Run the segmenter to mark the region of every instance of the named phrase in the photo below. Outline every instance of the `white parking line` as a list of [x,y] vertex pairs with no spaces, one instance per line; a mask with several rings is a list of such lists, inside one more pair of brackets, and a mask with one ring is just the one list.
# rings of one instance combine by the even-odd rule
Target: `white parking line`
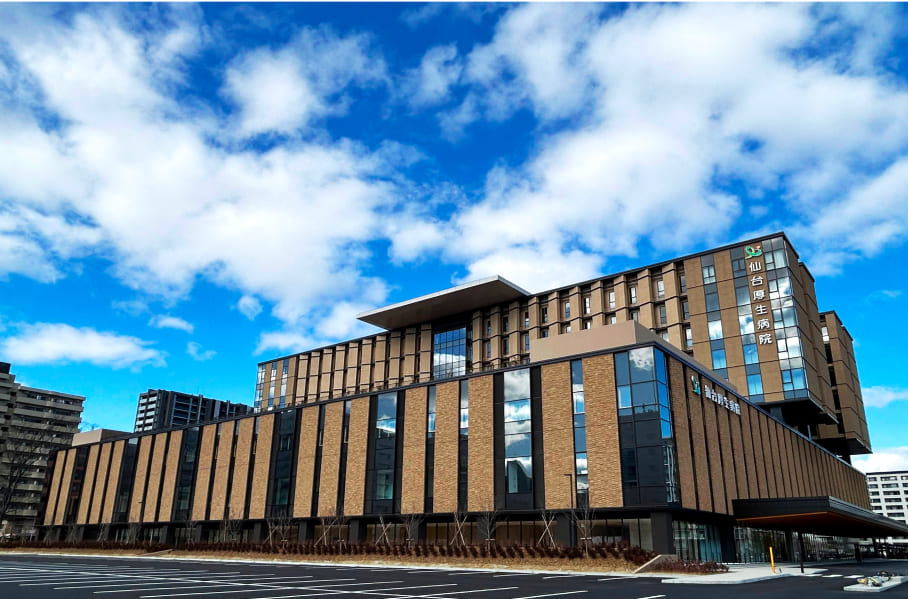
[[508,577],[521,576],[536,575],[536,573],[514,573],[510,574],[501,574],[493,575],[493,577]]
[[861,575],[850,575],[848,576],[845,577],[849,579],[855,579],[860,578],[863,576]]
[[543,579],[552,579],[567,578],[571,578],[580,576],[584,576],[582,575],[577,574],[574,574],[570,575],[562,575],[548,576],[544,576]]
[[[180,593],[152,595],[142,595],[141,598],[144,599],[155,597],[166,597],[181,596],[200,595],[223,594],[243,592],[255,592],[255,590],[247,588],[238,590],[226,591],[217,591],[198,593]],[[260,589],[260,591],[279,590],[301,590],[318,589],[323,587],[344,586],[335,584],[327,585],[320,585],[313,587],[288,587],[280,585],[274,585],[250,583],[245,583],[245,586],[263,586],[268,588]],[[356,580],[354,579],[327,579],[323,581],[305,581],[305,584],[310,584],[314,582],[330,582],[348,580]],[[386,583],[349,583],[352,584],[386,584],[404,582],[402,581],[390,581]],[[234,583],[235,585],[244,583]]]
[[824,577],[831,578],[836,578],[844,576],[840,574],[829,574],[827,575],[822,576]]
[[520,587],[504,587],[481,589],[470,590],[462,591],[452,591],[448,592],[436,593],[429,595],[423,595],[419,597],[429,598],[434,597],[443,597],[447,595],[454,594],[458,595],[471,593],[484,592],[490,592],[510,590],[518,589]]
[[609,578],[597,579],[597,581],[601,582],[619,580],[624,580],[629,577],[611,577]]
[[[108,591],[96,591],[95,594],[107,593],[142,592],[176,590],[196,590],[215,587],[223,588],[226,582],[206,581],[195,582],[171,583],[167,586],[156,586],[144,588],[136,588]],[[234,583],[230,586],[264,587],[260,589],[242,589],[238,591],[224,591],[225,593],[232,592],[257,592],[268,591],[277,588],[293,588],[286,585],[299,584],[308,584],[313,581],[303,580],[312,576],[304,577],[288,577],[280,579],[269,579],[262,583],[248,582],[240,582]],[[145,585],[154,584],[153,580],[137,584]]]
[[[154,576],[146,574],[130,575],[120,574],[118,575],[109,575],[102,577],[102,581],[109,581],[111,577],[126,579],[130,579],[140,578],[150,580],[158,580],[162,581],[167,580],[184,580],[181,578],[170,575],[166,576]],[[274,576],[271,575],[229,574],[221,576],[209,576],[206,578],[222,578],[226,579],[256,577],[257,576]],[[52,586],[67,582],[66,580],[58,581],[52,582],[28,583],[20,583],[20,586]],[[74,583],[89,583],[89,588],[96,583],[80,580],[75,580]],[[102,586],[123,586],[121,585],[111,584],[113,585],[99,585]]]
[[664,595],[658,595],[643,597],[637,599],[659,599],[665,597],[666,595],[662,594]]
[[[529,596],[511,598],[514,599],[535,599],[545,597],[549,597],[569,595],[583,593],[587,593],[587,590],[580,590],[576,591],[572,591],[557,593],[544,594]],[[654,598],[640,598],[643,599],[656,599]],[[659,595],[658,597],[664,597],[664,595]]]

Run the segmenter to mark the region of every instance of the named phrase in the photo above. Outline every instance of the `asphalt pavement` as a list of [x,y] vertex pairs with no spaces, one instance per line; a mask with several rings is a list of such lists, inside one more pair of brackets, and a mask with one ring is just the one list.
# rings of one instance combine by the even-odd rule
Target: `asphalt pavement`
[[[179,559],[164,557],[83,557],[0,553],[0,599],[242,599],[293,599],[307,597],[371,597],[377,599],[485,599],[601,598],[616,599],[699,599],[737,597],[804,599],[810,597],[853,597],[841,589],[856,578],[884,568],[908,573],[908,562],[824,565],[822,572],[739,585],[662,584],[663,577],[650,577],[464,570],[323,564],[259,563]],[[886,592],[888,598],[908,597],[908,584]]]

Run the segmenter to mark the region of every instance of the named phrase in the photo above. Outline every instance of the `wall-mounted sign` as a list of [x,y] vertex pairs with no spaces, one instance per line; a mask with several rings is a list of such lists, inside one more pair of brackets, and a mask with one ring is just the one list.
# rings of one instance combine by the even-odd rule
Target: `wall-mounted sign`
[[692,384],[692,388],[694,393],[699,395],[703,395],[717,404],[734,413],[740,415],[740,403],[730,399],[725,395],[719,393],[714,389],[704,384],[701,392],[701,386],[695,375],[691,375],[690,379]]
[[755,329],[757,333],[757,340],[759,345],[769,345],[773,344],[772,324],[769,318],[769,309],[765,303],[757,303],[767,301],[767,293],[765,288],[766,280],[762,274],[764,267],[764,263],[762,259],[762,246],[746,246],[745,250],[746,258],[753,261],[748,262],[748,269],[752,274],[750,281],[750,285],[753,304],[753,311],[756,315],[755,322]]

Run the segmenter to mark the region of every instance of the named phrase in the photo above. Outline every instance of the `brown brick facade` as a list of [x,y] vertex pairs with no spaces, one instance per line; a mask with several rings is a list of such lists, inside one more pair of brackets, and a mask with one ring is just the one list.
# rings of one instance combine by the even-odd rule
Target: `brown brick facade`
[[[469,382],[469,414],[468,471],[468,485],[467,510],[472,511],[490,511],[494,509],[494,474],[495,470],[494,451],[494,415],[493,376],[471,378]],[[455,501],[457,496],[457,473],[455,469],[453,480]],[[439,470],[435,470],[436,490],[439,476]],[[437,490],[434,501],[439,502],[439,496]],[[438,445],[436,445],[436,464],[438,453]]]
[[613,355],[606,354],[583,359],[585,403],[588,416],[586,422],[588,468],[589,472],[589,499],[592,507],[623,507],[623,493],[621,485],[620,454],[619,450],[616,393]]

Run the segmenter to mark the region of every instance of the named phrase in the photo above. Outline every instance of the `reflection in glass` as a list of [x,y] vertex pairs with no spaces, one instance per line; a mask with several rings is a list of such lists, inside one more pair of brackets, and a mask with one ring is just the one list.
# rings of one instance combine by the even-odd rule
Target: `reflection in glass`
[[504,403],[504,422],[510,422],[528,420],[531,418],[531,414],[530,399],[513,401]]
[[467,371],[467,363],[469,359],[469,336],[465,326],[445,331],[437,332],[433,335],[433,378],[447,378],[464,375]]
[[509,458],[505,460],[506,481],[507,493],[526,493],[532,491],[532,462],[530,456],[525,457]]
[[628,353],[631,382],[638,382],[652,380],[655,378],[654,370],[653,347],[645,347],[631,350]]
[[522,370],[508,371],[504,373],[504,402],[520,399],[528,399],[530,396],[530,378],[528,369],[520,369]]

